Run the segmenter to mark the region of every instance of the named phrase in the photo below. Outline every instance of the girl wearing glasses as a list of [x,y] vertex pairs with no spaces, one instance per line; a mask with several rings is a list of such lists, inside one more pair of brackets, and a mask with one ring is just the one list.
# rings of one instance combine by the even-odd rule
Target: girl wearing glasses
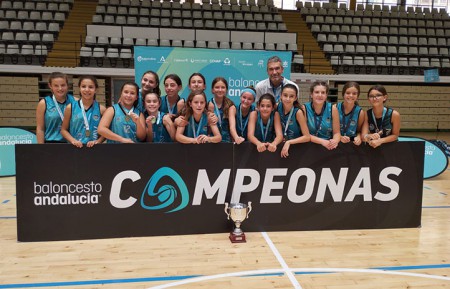
[[311,137],[311,142],[319,144],[330,150],[336,149],[341,139],[339,121],[339,114],[337,108],[327,101],[329,88],[327,83],[322,81],[317,81],[312,84],[310,89],[311,95],[311,101],[304,104],[303,108],[306,113],[308,127]]
[[385,88],[381,85],[375,85],[368,90],[368,98],[372,108],[367,111],[363,127],[364,142],[375,148],[385,143],[397,141],[400,131],[400,115],[396,110],[384,106],[388,96]]
[[361,132],[365,117],[364,111],[362,110],[357,101],[360,94],[360,87],[358,83],[354,82],[347,82],[343,87],[342,93],[344,101],[336,104],[335,105],[339,113],[340,129],[341,136],[340,141],[343,143],[347,143],[352,142],[356,145],[360,145],[362,141],[361,136]]

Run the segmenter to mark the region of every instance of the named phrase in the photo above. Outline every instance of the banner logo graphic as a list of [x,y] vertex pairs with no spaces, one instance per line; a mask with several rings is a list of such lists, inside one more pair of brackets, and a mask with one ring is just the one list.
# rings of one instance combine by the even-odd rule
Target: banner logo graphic
[[[173,205],[179,201],[180,203],[177,207],[165,213],[172,213],[183,209],[189,204],[189,193],[186,184],[178,173],[174,170],[168,167],[162,167],[155,172],[147,184],[141,197],[141,206],[148,210],[161,210]],[[157,184],[164,178],[171,178],[179,190],[177,190],[173,185],[165,183],[157,189]]]

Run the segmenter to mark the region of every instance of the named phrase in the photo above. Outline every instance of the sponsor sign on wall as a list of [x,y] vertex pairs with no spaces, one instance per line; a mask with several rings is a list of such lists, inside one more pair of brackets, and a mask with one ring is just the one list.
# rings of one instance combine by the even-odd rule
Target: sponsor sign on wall
[[6,127],[4,128],[0,128],[0,176],[11,176],[15,175],[16,170],[15,159],[15,144],[28,144],[37,143],[37,140],[35,134],[26,130],[21,129],[17,128],[10,128]]
[[253,212],[243,225],[244,231],[275,231],[420,227],[423,177],[423,142],[389,143],[377,149],[366,146],[357,147],[352,144],[340,144],[338,149],[331,151],[312,143],[291,146],[289,159],[282,159],[277,153],[258,153],[254,145],[247,143],[236,145],[223,143],[198,145],[158,144],[103,145],[79,149],[69,145],[18,145],[16,149],[18,241],[36,241],[189,234],[230,232],[233,224],[225,218],[224,203],[232,201],[252,202]]
[[189,93],[188,80],[191,74],[195,72],[200,72],[206,77],[206,93],[208,98],[212,97],[211,90],[211,83],[214,78],[219,76],[223,77],[227,80],[229,88],[228,95],[235,103],[239,102],[240,91],[244,88],[251,85],[256,86],[256,83],[264,79],[268,78],[267,71],[267,60],[271,57],[276,55],[282,59],[284,70],[283,76],[289,79],[290,75],[290,68],[292,56],[292,52],[268,51],[257,51],[214,49],[186,48],[168,47],[144,47],[138,46],[134,48],[135,66],[135,81],[140,86],[142,76],[144,72],[151,70],[157,73],[160,79],[160,88],[163,95],[165,95],[163,81],[165,76],[169,74],[177,74],[181,79],[183,83],[183,89],[180,93],[180,97],[187,98]]

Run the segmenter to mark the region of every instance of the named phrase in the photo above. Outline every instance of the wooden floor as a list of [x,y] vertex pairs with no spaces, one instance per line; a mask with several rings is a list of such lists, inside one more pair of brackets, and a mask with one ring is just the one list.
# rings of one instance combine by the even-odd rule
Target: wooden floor
[[[378,288],[450,288],[450,168],[443,173],[437,177],[424,181],[424,192],[422,228],[413,229],[365,230],[296,232],[247,233],[248,242],[244,244],[230,244],[227,234],[213,234],[163,237],[151,237],[54,242],[18,243],[16,235],[15,177],[0,178],[0,288],[59,288],[66,289],[103,288],[107,289],[124,288],[136,289],[141,288],[293,288],[335,289]],[[429,139],[443,139],[450,143],[450,133],[434,133],[406,133],[402,135],[422,136]]]

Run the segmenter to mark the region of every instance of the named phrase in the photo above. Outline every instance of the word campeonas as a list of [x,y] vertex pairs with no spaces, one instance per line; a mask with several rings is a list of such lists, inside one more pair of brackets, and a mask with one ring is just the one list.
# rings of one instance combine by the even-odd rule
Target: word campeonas
[[37,206],[41,206],[72,205],[99,204],[99,194],[102,190],[102,184],[93,182],[81,184],[59,184],[51,182],[47,184],[39,184],[34,181],[33,190],[35,195],[34,200],[34,204]]
[[[198,170],[192,201],[193,206],[201,205],[203,199],[216,199],[216,204],[224,204],[230,182],[233,179],[231,203],[238,202],[242,194],[253,192],[263,183],[259,199],[260,204],[270,204],[281,203],[283,198],[287,198],[291,203],[304,203],[310,201],[319,203],[324,202],[326,195],[329,194],[334,202],[351,202],[360,197],[364,202],[379,201],[387,202],[396,199],[399,194],[400,186],[391,176],[400,176],[402,169],[395,167],[386,167],[379,174],[376,180],[371,179],[371,172],[369,167],[362,167],[354,178],[350,179],[348,173],[350,168],[341,168],[337,177],[334,176],[330,168],[322,168],[319,174],[309,168],[298,168],[288,175],[288,168],[267,168],[263,176],[255,169],[237,169],[235,176],[231,179],[231,169],[223,169],[219,176],[213,181],[209,178],[207,170],[203,169]],[[151,178],[141,196],[141,206],[146,209],[159,209],[167,207],[175,202],[177,196],[182,198],[181,203],[178,207],[170,212],[181,210],[188,205],[189,194],[184,182],[176,172],[169,168],[160,168]],[[124,180],[138,181],[142,178],[137,172],[129,170],[117,174],[113,179],[109,202],[116,208],[127,208],[133,206],[138,200],[129,194],[136,195],[137,192],[129,192],[127,199],[121,199],[121,187]],[[160,190],[155,193],[156,183],[164,177],[174,179],[179,189],[177,194],[176,189],[171,185],[160,184]],[[144,204],[146,196],[156,197],[162,204],[150,207]],[[376,187],[383,186],[383,191],[372,192],[372,182],[377,182]],[[168,173],[162,174],[163,169]]]

